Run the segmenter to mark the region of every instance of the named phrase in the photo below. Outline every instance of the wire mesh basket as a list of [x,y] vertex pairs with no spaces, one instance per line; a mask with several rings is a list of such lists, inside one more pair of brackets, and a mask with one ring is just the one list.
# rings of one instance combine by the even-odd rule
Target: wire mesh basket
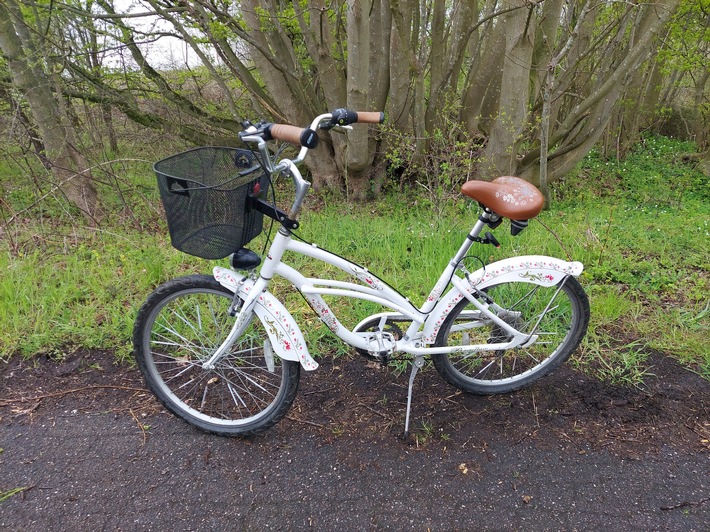
[[249,197],[264,194],[268,187],[267,177],[258,164],[257,155],[247,150],[224,147],[201,147],[171,156],[154,164],[162,202],[165,210],[172,246],[188,254],[207,259],[221,259],[236,251],[260,234],[263,224],[263,214],[250,207]]

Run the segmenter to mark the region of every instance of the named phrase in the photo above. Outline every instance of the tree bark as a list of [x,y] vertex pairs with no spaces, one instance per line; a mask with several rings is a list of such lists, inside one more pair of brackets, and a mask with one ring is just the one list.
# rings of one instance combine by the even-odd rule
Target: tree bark
[[[546,69],[543,87],[543,100],[539,130],[540,130],[539,186],[540,190],[544,197],[546,207],[549,207],[551,199],[548,184],[548,174],[547,169],[549,141],[549,135],[551,108],[551,101],[554,84],[555,71],[560,63],[568,53],[579,33],[583,23],[589,10],[589,2],[586,2],[579,16],[575,26],[561,50],[552,58]],[[551,31],[549,27],[544,31]],[[556,30],[556,25],[552,28]]]
[[[529,80],[533,49],[532,38],[534,31],[530,26],[530,11],[526,9],[516,9],[506,14],[502,22],[506,33],[505,58],[500,87],[500,102],[497,115],[479,168],[479,178],[489,180],[501,175],[512,175],[516,168],[517,145],[520,141],[528,114]],[[503,7],[515,7],[521,4],[515,0],[506,0]]]
[[[506,36],[505,31],[494,31],[489,27],[483,27],[488,29],[480,56],[475,56],[471,64],[464,87],[464,93],[462,99],[462,118],[469,136],[488,135],[500,98],[500,86],[506,49],[505,44]],[[491,1],[487,8],[487,14],[491,15],[496,3]]]
[[705,70],[698,78],[695,82],[694,93],[694,110],[695,114],[694,121],[694,136],[698,151],[707,151],[709,147],[710,127],[710,112],[708,109],[708,103],[705,88],[710,78],[710,68],[706,68]]
[[13,0],[5,0],[0,5],[0,48],[7,59],[14,85],[28,102],[32,116],[41,134],[46,152],[46,160],[51,166],[52,172],[70,203],[79,209],[91,224],[95,224],[100,217],[97,191],[93,184],[86,160],[76,147],[73,130],[57,99],[51,89],[53,82],[50,75],[40,68],[41,63],[26,57],[25,51],[37,50],[18,4]]
[[[370,14],[374,6],[371,0],[347,0],[347,29],[348,37],[347,72],[347,107],[354,110],[370,110],[370,66],[371,53]],[[348,144],[346,154],[346,184],[354,200],[360,201],[366,198],[369,192],[369,170],[373,155],[370,152],[368,134],[361,133],[348,136]]]
[[390,44],[389,98],[387,105],[388,125],[401,131],[412,130],[411,113],[413,103],[412,90],[414,76],[418,69],[416,57],[410,46],[413,9],[411,0],[391,0],[391,14],[392,26]]
[[542,10],[542,14],[536,30],[531,68],[531,103],[534,103],[536,96],[540,94],[549,70],[547,68],[554,55],[559,54],[555,48],[557,45],[557,35],[561,17],[562,7],[565,0],[547,0],[543,3]]

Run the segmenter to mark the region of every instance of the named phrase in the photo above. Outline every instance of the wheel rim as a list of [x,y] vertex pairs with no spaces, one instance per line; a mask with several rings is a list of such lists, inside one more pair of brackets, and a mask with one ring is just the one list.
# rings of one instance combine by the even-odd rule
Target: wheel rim
[[146,365],[156,387],[181,410],[197,419],[215,426],[239,426],[253,423],[268,415],[279,402],[286,376],[284,366],[277,356],[264,357],[264,343],[269,338],[259,319],[254,319],[245,332],[234,344],[230,350],[216,365],[215,370],[205,371],[200,364],[211,356],[227,335],[233,322],[227,311],[232,297],[220,291],[201,288],[176,293],[153,311],[147,324],[151,334],[145,341]]
[[[530,346],[498,351],[483,351],[467,355],[448,354],[446,362],[451,370],[461,379],[482,387],[506,386],[527,380],[531,375],[539,373],[570,349],[570,339],[579,319],[579,310],[576,306],[576,299],[570,296],[568,287],[546,287],[519,282],[491,286],[485,291],[501,307],[494,310],[499,317],[519,330],[539,335],[538,341]],[[505,342],[509,340],[508,334],[499,326],[487,319],[482,319],[479,311],[464,312],[449,324],[447,332],[444,336],[446,346],[465,345]]]

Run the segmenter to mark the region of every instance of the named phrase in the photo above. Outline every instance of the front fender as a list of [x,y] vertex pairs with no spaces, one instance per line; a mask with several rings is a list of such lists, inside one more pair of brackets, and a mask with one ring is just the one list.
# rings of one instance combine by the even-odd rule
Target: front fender
[[[499,283],[513,281],[526,282],[543,286],[553,286],[560,282],[566,275],[579,276],[583,270],[583,265],[579,262],[569,262],[551,257],[530,255],[510,258],[495,262],[469,275],[472,284],[479,290]],[[422,333],[422,341],[427,344],[433,343],[442,324],[452,310],[464,297],[463,293],[456,288],[452,288],[439,302],[432,311],[424,326]],[[469,293],[474,292],[472,287]]]
[[[257,299],[254,311],[266,329],[273,349],[280,358],[293,361],[299,361],[304,369],[309,371],[317,369],[318,364],[310,355],[301,330],[288,310],[270,292],[264,291]],[[221,267],[215,267],[213,271],[214,277],[221,285],[233,292],[239,290],[239,294],[244,300],[253,287],[254,281],[238,274],[232,270]]]

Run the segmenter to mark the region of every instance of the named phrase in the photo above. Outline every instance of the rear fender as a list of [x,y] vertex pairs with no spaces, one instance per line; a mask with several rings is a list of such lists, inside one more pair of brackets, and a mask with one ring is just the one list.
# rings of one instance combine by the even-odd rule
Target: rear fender
[[[310,355],[301,330],[288,310],[270,292],[266,291],[258,296],[254,309],[255,313],[266,329],[274,352],[282,359],[300,362],[303,368],[309,371],[317,369],[318,364]],[[214,267],[213,274],[216,280],[223,286],[233,292],[238,291],[241,298],[245,300],[254,285],[254,281],[226,268]]]
[[[469,294],[474,293],[474,288],[480,290],[499,283],[511,281],[521,281],[544,286],[553,286],[560,282],[566,275],[578,276],[582,273],[583,265],[579,262],[568,262],[556,258],[543,256],[521,256],[510,258],[495,262],[470,274],[469,276],[471,287]],[[452,310],[465,296],[459,289],[454,287],[440,300],[425,323],[422,333],[422,341],[426,344],[433,344],[441,326]]]

